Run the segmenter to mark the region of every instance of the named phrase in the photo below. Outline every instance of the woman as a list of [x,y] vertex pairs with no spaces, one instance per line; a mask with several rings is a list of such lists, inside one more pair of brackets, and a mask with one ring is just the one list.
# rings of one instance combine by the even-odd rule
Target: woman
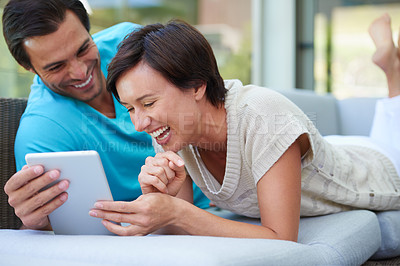
[[[159,152],[154,158],[149,157],[142,169],[139,179],[144,196],[133,202],[97,202],[90,215],[104,219],[103,224],[111,231],[120,235],[144,235],[161,228],[168,232],[198,235],[277,239],[297,241],[299,217],[331,213],[358,208],[377,210],[400,209],[400,178],[393,158],[399,158],[400,147],[389,151],[384,150],[371,138],[367,145],[333,145],[320,136],[313,124],[300,109],[277,92],[251,85],[245,86],[238,80],[223,81],[219,74],[214,56],[208,43],[196,29],[183,22],[171,22],[164,26],[159,24],[147,26],[127,37],[109,67],[108,87],[128,110],[137,131],[145,131],[151,135]],[[214,203],[222,208],[247,216],[261,218],[261,226],[227,220],[213,215],[192,205],[191,178]],[[400,91],[392,89],[389,100],[396,106],[400,105]],[[130,223],[126,228],[109,221]]]

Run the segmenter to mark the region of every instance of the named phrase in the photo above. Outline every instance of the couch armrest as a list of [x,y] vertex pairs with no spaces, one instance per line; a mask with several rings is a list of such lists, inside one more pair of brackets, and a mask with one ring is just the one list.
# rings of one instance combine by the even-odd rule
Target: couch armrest
[[14,229],[19,228],[22,224],[20,220],[15,216],[13,208],[8,205],[8,198],[3,189],[5,184],[11,175],[15,173],[14,144],[15,137],[19,124],[20,118],[26,107],[27,99],[9,98],[0,98],[0,229],[8,229],[6,228]]

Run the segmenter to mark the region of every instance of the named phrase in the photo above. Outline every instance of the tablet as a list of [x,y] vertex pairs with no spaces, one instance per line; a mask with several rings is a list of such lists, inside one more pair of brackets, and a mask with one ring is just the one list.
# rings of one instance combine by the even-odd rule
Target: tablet
[[88,214],[97,200],[113,200],[99,155],[96,151],[72,151],[67,152],[32,153],[26,154],[25,159],[28,166],[38,165],[42,165],[46,171],[56,169],[60,171],[60,178],[48,186],[49,187],[63,179],[68,179],[70,183],[66,192],[68,193],[68,200],[49,215],[50,222],[55,234],[82,235],[114,235],[110,232],[101,223],[102,219],[92,217]]

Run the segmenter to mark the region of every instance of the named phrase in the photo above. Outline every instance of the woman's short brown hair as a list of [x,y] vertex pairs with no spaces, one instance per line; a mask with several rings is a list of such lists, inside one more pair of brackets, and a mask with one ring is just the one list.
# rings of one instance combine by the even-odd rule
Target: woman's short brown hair
[[202,34],[192,26],[182,21],[175,20],[163,25],[158,23],[146,26],[129,34],[119,46],[117,54],[112,60],[108,67],[107,87],[110,92],[112,92],[118,100],[120,98],[116,89],[116,82],[124,73],[132,68],[142,61],[157,71],[170,82],[182,90],[199,87],[205,83],[207,84],[206,97],[214,106],[218,107],[223,104],[226,90],[225,89],[223,80],[220,75],[214,54],[210,45]]

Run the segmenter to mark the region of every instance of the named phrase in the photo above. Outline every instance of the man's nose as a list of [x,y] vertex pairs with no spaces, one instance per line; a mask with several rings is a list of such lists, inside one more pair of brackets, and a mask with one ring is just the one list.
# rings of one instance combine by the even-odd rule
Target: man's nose
[[70,62],[69,71],[69,72],[71,79],[81,80],[85,80],[87,76],[87,67],[83,60],[75,59]]

